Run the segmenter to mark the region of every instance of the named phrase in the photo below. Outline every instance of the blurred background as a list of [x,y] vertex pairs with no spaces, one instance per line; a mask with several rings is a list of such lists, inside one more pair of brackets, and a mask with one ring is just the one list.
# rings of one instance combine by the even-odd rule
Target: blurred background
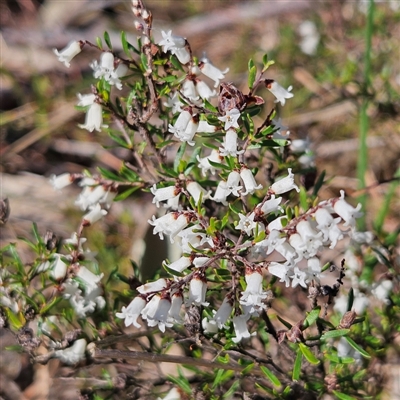
[[[205,55],[220,69],[231,68],[226,78],[245,92],[247,85],[247,63],[250,57],[259,63],[265,53],[276,62],[268,71],[266,78],[275,79],[283,86],[293,85],[294,98],[278,111],[284,125],[289,127],[292,139],[309,139],[318,174],[325,170],[328,181],[320,193],[323,198],[337,196],[341,188],[351,197],[358,197],[357,163],[360,126],[360,104],[368,99],[368,167],[366,173],[367,196],[367,228],[384,204],[390,181],[399,167],[400,151],[400,1],[377,2],[375,6],[371,47],[370,85],[366,88],[364,71],[366,15],[367,2],[340,0],[331,2],[314,0],[279,1],[168,0],[160,1],[149,0],[144,2],[154,15],[154,36],[159,37],[162,29],[187,38],[195,55],[199,57]],[[2,227],[1,240],[2,245],[19,237],[30,235],[32,221],[37,221],[40,233],[50,229],[59,237],[69,237],[79,224],[81,212],[73,205],[80,188],[69,187],[56,193],[47,181],[50,175],[87,169],[94,173],[98,166],[118,170],[125,155],[119,150],[103,147],[99,143],[112,146],[105,132],[88,132],[77,127],[84,121],[84,114],[76,109],[77,93],[89,93],[93,78],[89,63],[98,58],[98,53],[87,47],[67,68],[57,60],[52,49],[62,49],[72,40],[88,40],[95,43],[95,38],[108,31],[116,51],[120,48],[120,30],[125,31],[134,42],[136,35],[130,1],[83,0],[79,1],[1,0],[0,5],[0,57],[1,197],[10,199],[11,213],[7,225]],[[107,219],[100,222],[102,228],[89,229],[91,247],[97,251],[102,270],[118,265],[128,271],[130,258],[139,262],[144,254],[149,219],[155,211],[145,195],[123,203],[116,203]],[[399,224],[400,195],[398,187],[383,229],[393,232]]]

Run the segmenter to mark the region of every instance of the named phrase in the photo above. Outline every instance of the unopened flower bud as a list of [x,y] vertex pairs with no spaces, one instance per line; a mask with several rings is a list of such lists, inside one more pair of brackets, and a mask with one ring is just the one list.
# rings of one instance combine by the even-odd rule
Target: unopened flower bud
[[137,31],[138,31],[142,33],[144,29],[144,28],[143,24],[137,21],[136,22],[135,20],[134,25]]

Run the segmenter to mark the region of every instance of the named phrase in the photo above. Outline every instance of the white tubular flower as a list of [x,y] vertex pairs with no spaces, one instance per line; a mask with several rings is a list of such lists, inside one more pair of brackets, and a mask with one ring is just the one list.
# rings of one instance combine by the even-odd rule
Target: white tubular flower
[[169,128],[168,131],[172,133],[178,138],[180,138],[185,132],[188,125],[192,118],[192,116],[190,112],[186,110],[183,110],[178,117],[174,125],[169,124]]
[[152,195],[153,193],[154,197],[152,201],[153,205],[155,203],[157,207],[160,207],[160,202],[165,201],[167,201],[176,197],[179,197],[181,190],[179,187],[175,186],[171,186],[159,188],[158,189],[155,183],[151,189],[150,188]]
[[158,44],[158,45],[163,47],[163,52],[166,53],[167,51],[171,51],[171,49],[181,48],[185,46],[186,42],[186,39],[182,37],[177,36],[173,36],[171,30],[167,31],[169,32],[161,31],[161,33],[163,38]]
[[81,361],[85,359],[85,354],[87,343],[85,339],[77,339],[72,346],[62,350],[56,350],[54,354],[55,357],[65,364],[70,365],[74,365]]
[[54,254],[55,258],[55,260],[52,266],[51,275],[56,281],[59,281],[65,278],[67,271],[68,265],[61,259],[62,255],[60,254]]
[[324,242],[331,242],[329,248],[332,249],[336,246],[338,240],[340,240],[344,237],[343,233],[339,228],[337,224],[341,221],[341,217],[333,218],[327,209],[323,208],[319,208],[314,215],[317,223],[317,227],[322,233]]
[[226,199],[229,196],[230,192],[228,189],[227,184],[225,181],[220,181],[214,194],[211,198],[213,201],[221,203],[225,206],[229,205]]
[[190,282],[189,289],[189,297],[187,302],[187,306],[194,304],[198,306],[202,305],[207,306],[210,304],[207,302],[205,302],[206,293],[207,289],[207,282],[205,277],[203,273],[196,272]]
[[149,327],[152,327],[158,325],[159,330],[164,333],[166,327],[171,327],[172,323],[168,322],[168,317],[169,311],[171,307],[171,301],[168,295],[162,297],[158,302],[157,308],[153,316],[147,315],[147,322]]
[[85,210],[92,206],[96,205],[97,203],[101,203],[101,201],[105,196],[107,192],[103,185],[98,185],[94,187],[86,187],[75,202],[75,204],[79,206],[83,210]]
[[389,297],[393,289],[393,281],[391,280],[384,280],[382,281],[374,284],[372,290],[371,288],[371,292],[375,298],[389,305],[390,303]]
[[310,142],[309,138],[305,139],[299,139],[291,140],[290,146],[290,150],[294,153],[303,153],[309,150],[310,150]]
[[228,68],[223,71],[222,71],[216,67],[207,60],[203,60],[199,63],[199,67],[202,73],[211,79],[215,82],[214,87],[216,88],[219,86],[220,80],[224,79],[227,72],[229,72],[229,68]]
[[152,220],[148,220],[149,224],[154,226],[153,234],[158,234],[162,240],[164,234],[170,236],[171,243],[174,243],[174,239],[177,234],[187,226],[189,222],[189,218],[185,214],[177,212],[171,212],[157,219],[153,214]]
[[232,300],[227,297],[225,297],[220,307],[214,316],[213,320],[215,321],[219,329],[223,329],[221,328],[227,329],[227,325],[226,327],[225,324],[228,320],[232,312],[233,308]]
[[201,267],[211,259],[208,257],[195,257],[193,261],[193,265],[197,268]]
[[122,88],[122,84],[119,78],[124,76],[128,70],[127,66],[121,63],[116,69],[114,68],[115,62],[114,55],[110,52],[103,52],[100,57],[100,65],[96,60],[90,65],[94,71],[94,77],[97,79],[103,78],[111,85],[115,85],[120,91]]
[[101,105],[97,103],[93,103],[89,108],[86,114],[85,121],[85,123],[79,125],[80,128],[85,129],[91,132],[94,130],[100,132],[102,127],[107,127],[107,125],[103,125],[103,120],[102,109]]
[[239,223],[238,223],[234,229],[244,231],[249,237],[252,233],[253,229],[255,229],[257,225],[257,224],[254,220],[255,213],[253,212],[248,216],[240,213],[238,214],[240,219]]
[[307,274],[307,278],[306,282],[310,283],[313,279],[314,280],[318,283],[320,283],[321,272],[321,268],[320,261],[317,257],[314,257],[307,260],[307,267],[308,269],[306,273]]
[[237,138],[238,140],[237,132],[233,129],[228,129],[224,137],[224,141],[223,146],[219,148],[219,153],[220,151],[221,156],[227,156],[232,155],[230,156],[236,157],[236,156],[244,153],[244,150],[237,151]]
[[362,207],[361,203],[358,204],[356,208],[355,208],[349,204],[344,200],[345,193],[342,189],[340,192],[341,194],[340,198],[336,201],[333,207],[336,213],[345,221],[344,226],[348,226],[355,227],[355,219],[360,217],[364,214],[360,211]]
[[277,230],[272,230],[269,234],[267,238],[257,243],[256,246],[258,248],[262,248],[265,253],[265,257],[266,256],[272,253],[279,246],[287,240],[283,237],[280,237],[280,232]]
[[[210,155],[205,157],[201,158],[197,154],[197,159],[199,162],[198,167],[201,168],[203,177],[204,176],[206,176],[208,171],[210,171],[213,176],[216,172],[216,168],[212,166],[209,162],[210,161],[218,163],[221,163],[221,158],[218,150],[214,149],[213,149]],[[200,121],[199,125],[199,127],[202,122],[206,122],[204,121]]]
[[196,87],[193,81],[189,79],[187,79],[183,82],[181,90],[183,95],[192,102],[197,105],[203,104],[201,103],[203,102],[199,101],[199,97],[197,92]]
[[290,286],[290,282],[289,275],[291,275],[291,270],[290,266],[286,264],[282,264],[275,262],[271,262],[268,267],[268,270],[272,275],[276,276],[281,279],[280,280],[279,282],[285,282],[285,286],[288,287]]
[[215,90],[211,90],[207,84],[203,81],[199,80],[196,80],[195,84],[196,90],[199,96],[203,99],[209,100],[217,95],[216,91]]
[[69,68],[70,66],[70,61],[78,54],[82,51],[83,43],[79,41],[73,41],[68,44],[64,49],[59,52],[57,49],[53,49],[53,51],[56,55],[58,58],[60,62],[64,63],[65,66]]
[[277,244],[275,248],[275,250],[279,253],[286,259],[289,264],[299,262],[303,258],[302,253],[300,256],[291,245],[285,240]]
[[182,47],[184,48],[176,48],[172,51],[171,49],[171,53],[175,55],[178,59],[180,63],[184,65],[188,63],[190,60],[190,54],[186,47]]
[[211,192],[209,191],[207,192],[203,187],[202,189],[201,185],[194,181],[190,181],[186,184],[186,188],[189,193],[193,198],[195,202],[196,207],[200,201],[200,197],[202,197],[202,202],[210,197]]
[[128,306],[128,307],[123,306],[120,313],[116,313],[116,317],[121,318],[119,319],[124,319],[124,323],[126,327],[133,325],[137,328],[140,328],[141,326],[137,321],[137,319],[146,305],[146,301],[141,297],[139,296],[134,298]]
[[251,307],[249,312],[251,314],[256,313],[267,306],[261,301],[267,297],[267,293],[262,290],[263,277],[260,269],[256,269],[246,268],[246,273],[245,278],[247,286],[240,299],[240,304]]
[[277,181],[273,184],[271,185],[270,189],[273,193],[277,195],[285,193],[294,189],[298,192],[301,190],[298,187],[294,182],[294,174],[292,173],[292,169],[288,168],[288,176],[281,179]]
[[199,123],[199,119],[198,115],[193,115],[186,128],[184,132],[179,132],[179,133],[174,136],[176,136],[183,142],[187,142],[190,146],[194,146],[196,144],[193,140],[194,137],[197,131]]
[[369,231],[361,232],[354,231],[353,233],[352,231],[351,239],[357,243],[362,244],[371,244],[374,239],[374,235],[373,233]]
[[153,282],[149,282],[138,287],[135,289],[141,294],[145,294],[153,292],[157,292],[162,290],[166,288],[168,284],[168,280],[165,279],[165,278],[161,278]]
[[294,269],[292,276],[291,274],[292,282],[292,288],[294,288],[298,286],[299,285],[303,287],[303,288],[307,288],[306,280],[307,278],[307,273],[303,271],[302,271],[296,266]]
[[298,233],[301,237],[305,245],[306,245],[309,256],[314,256],[323,245],[322,238],[322,232],[319,232],[312,227],[311,222],[307,220],[308,221],[301,221],[297,224],[296,229]]
[[83,216],[83,226],[88,226],[93,224],[99,220],[108,213],[106,210],[101,209],[101,207],[99,203],[96,204],[96,205],[91,208],[91,211]]
[[[283,125],[282,123],[282,119],[280,118],[276,119],[272,119],[272,122],[276,130],[273,134],[273,139],[281,139],[286,140],[289,138],[290,132],[288,129],[288,127]],[[283,132],[286,132],[284,136]]]
[[280,102],[282,106],[284,106],[287,99],[291,98],[295,95],[291,92],[293,86],[289,86],[287,91],[286,89],[285,89],[275,81],[273,80],[268,80],[268,78],[265,82],[266,87],[276,98],[275,103]]
[[235,196],[239,197],[240,195],[238,191],[242,189],[242,186],[239,185],[240,181],[240,174],[236,171],[232,171],[228,176],[226,184],[228,195],[231,194],[235,195]]
[[282,200],[282,197],[276,198],[275,195],[272,195],[270,199],[265,202],[264,203],[260,208],[263,214],[265,215],[275,211],[278,211],[283,212],[283,208],[279,206]]
[[53,187],[56,190],[60,190],[74,182],[73,176],[69,173],[65,173],[57,176],[55,175],[51,175],[50,178],[50,183]]
[[192,262],[190,257],[181,256],[178,260],[177,260],[166,266],[170,269],[180,273],[191,266]]
[[255,190],[262,189],[263,186],[260,183],[258,186],[253,175],[250,169],[245,166],[243,166],[240,172],[240,176],[243,182],[245,188],[245,192],[242,192],[242,195],[253,194]]
[[161,298],[161,296],[157,294],[152,297],[152,298],[143,309],[141,312],[141,316],[143,320],[153,319],[155,314],[157,311]]
[[85,94],[83,95],[79,93],[77,95],[79,101],[77,105],[83,107],[92,105],[95,102],[96,96],[95,94]]
[[167,101],[162,104],[167,107],[172,109],[172,113],[174,114],[183,110],[182,107],[185,105],[180,101],[178,92],[175,91],[174,93],[169,96]]
[[197,130],[197,132],[202,133],[212,133],[216,132],[217,128],[217,127],[208,123],[208,122],[204,120],[200,120],[199,123]]
[[224,116],[218,117],[220,121],[225,123],[224,128],[225,132],[231,128],[239,128],[238,120],[240,117],[240,112],[238,109],[234,108],[230,110],[227,110]]
[[267,227],[268,231],[272,232],[274,230],[282,230],[284,226],[283,225],[282,221],[287,220],[287,218],[286,216],[283,216],[279,217],[270,222]]
[[194,232],[195,230],[199,230],[199,225],[194,225],[182,230],[178,235],[181,239],[180,247],[183,253],[190,253],[192,250],[191,246],[195,248],[199,247],[207,243],[212,244],[212,239],[203,232]]
[[103,278],[104,274],[97,275],[93,273],[85,267],[81,265],[76,275],[83,283],[83,284],[85,288],[85,294],[88,295],[93,291],[97,289],[98,288],[98,284],[101,280]]
[[243,339],[249,338],[252,336],[248,330],[247,323],[250,317],[250,314],[243,314],[245,315],[241,315],[233,317],[233,324],[236,336],[236,337],[232,338],[233,343],[238,343]]
[[204,332],[208,334],[214,334],[218,332],[218,327],[216,323],[213,319],[208,320],[208,319],[206,316],[202,321],[202,327]]
[[172,295],[171,304],[171,305],[168,316],[169,318],[169,322],[174,322],[178,323],[182,322],[182,317],[181,319],[180,313],[183,302],[183,296],[181,292],[176,292]]
[[182,398],[181,394],[178,389],[174,387],[174,388],[171,389],[163,399],[160,397],[157,398],[157,400],[181,400]]

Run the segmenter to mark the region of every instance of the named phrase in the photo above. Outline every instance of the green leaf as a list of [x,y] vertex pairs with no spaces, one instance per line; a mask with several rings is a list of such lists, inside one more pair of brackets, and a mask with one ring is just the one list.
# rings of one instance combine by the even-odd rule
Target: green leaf
[[267,378],[272,382],[274,386],[279,387],[283,386],[282,385],[278,378],[266,367],[264,366],[260,366],[261,371],[262,371]]
[[224,164],[222,164],[217,162],[211,161],[213,160],[208,159],[208,161],[212,167],[219,168],[227,171],[231,171],[231,167]]
[[134,186],[136,187],[132,187],[118,194],[114,199],[115,202],[124,200],[129,197],[129,196],[135,192],[141,187],[137,186]]
[[129,49],[129,44],[128,44],[126,36],[126,32],[125,31],[121,31],[121,41],[123,50],[125,54],[129,57],[131,57]]
[[296,358],[294,364],[292,375],[292,380],[294,381],[298,381],[300,378],[301,369],[302,361],[302,357],[303,357],[302,353],[300,349],[298,349],[296,354]]
[[351,311],[353,305],[354,299],[354,291],[352,287],[351,287],[349,291],[348,299],[347,304],[347,311]]
[[130,150],[131,148],[131,147],[124,139],[119,136],[118,136],[114,133],[110,131],[108,133],[111,138],[122,147]]
[[183,142],[179,148],[175,158],[174,161],[174,167],[173,167],[175,172],[178,172],[181,161],[186,149],[186,146],[187,142]]
[[106,30],[104,33],[104,40],[107,45],[108,46],[110,50],[112,50],[112,46],[109,34]]
[[283,319],[278,315],[277,316],[278,320],[284,325],[287,327],[285,328],[291,329],[292,327],[292,325],[288,322]]
[[100,37],[96,37],[96,43],[99,49],[102,50],[103,48],[102,41]]
[[204,108],[205,108],[210,111],[214,113],[218,113],[218,109],[214,106],[206,99],[204,99]]
[[61,297],[57,297],[53,298],[53,300],[48,303],[43,307],[42,307],[40,311],[40,315],[44,315],[49,311],[56,305],[61,301],[63,300],[63,297],[59,296]]
[[340,392],[333,390],[333,392],[338,399],[343,400],[357,400],[356,398]]
[[318,193],[322,186],[323,185],[326,173],[326,172],[324,169],[318,177],[315,183],[313,190],[313,195],[314,197],[318,195]]
[[[303,323],[303,329],[307,329],[310,326],[318,319],[321,308],[322,307],[317,307],[311,311],[308,314],[307,312],[307,316]],[[290,217],[289,219],[291,219]]]
[[368,359],[372,357],[363,349],[360,346],[354,342],[354,340],[349,337],[345,336],[345,338],[352,348],[361,354],[363,357]]
[[242,370],[241,375],[243,375],[243,376],[247,374],[253,370],[255,366],[255,363],[251,363],[248,365]]
[[256,78],[257,69],[255,65],[253,65],[249,70],[248,82],[248,86],[250,90],[252,89]]
[[347,335],[350,330],[351,329],[339,329],[337,330],[332,330],[324,333],[320,338],[321,341],[324,341],[328,339],[340,337]]
[[300,186],[299,198],[301,207],[304,211],[307,211],[308,209],[307,193],[305,188],[302,186]]
[[18,315],[14,314],[8,307],[3,308],[6,314],[6,317],[9,323],[12,327],[13,329],[17,330],[21,329],[24,325],[26,321],[22,314],[23,313],[18,313]]
[[299,347],[303,355],[309,363],[316,365],[320,363],[320,362],[312,352],[309,347],[308,347],[303,343],[299,343]]
[[143,71],[146,72],[148,68],[147,59],[147,57],[143,52],[140,57],[141,61],[141,64],[143,68]]
[[212,385],[212,389],[215,390],[218,385],[222,383],[222,378],[225,370],[223,369],[218,369],[216,374],[214,378],[214,381]]
[[168,375],[167,378],[170,381],[175,384],[183,390],[186,394],[190,395],[192,394],[192,390],[190,386],[190,384],[186,378],[179,376],[180,377],[175,377],[171,375]]
[[103,178],[119,182],[122,182],[123,180],[121,177],[114,173],[113,172],[101,167],[97,167],[98,170],[101,174]]

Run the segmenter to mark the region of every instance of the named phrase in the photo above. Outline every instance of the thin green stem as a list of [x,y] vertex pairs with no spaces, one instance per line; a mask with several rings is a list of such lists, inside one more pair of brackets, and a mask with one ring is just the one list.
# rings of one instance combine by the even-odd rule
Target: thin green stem
[[[365,30],[365,39],[366,45],[364,59],[364,74],[363,85],[364,97],[361,103],[359,124],[360,134],[359,132],[360,140],[360,145],[358,154],[357,171],[357,177],[359,181],[359,189],[365,189],[366,185],[365,177],[368,166],[367,141],[369,125],[369,119],[367,113],[369,102],[367,95],[371,84],[371,46],[373,31],[374,0],[369,0],[369,4],[367,16],[367,22]],[[364,216],[358,220],[358,227],[361,231],[366,229],[366,215],[367,195],[365,191],[358,199],[358,200],[362,205],[364,212]]]

